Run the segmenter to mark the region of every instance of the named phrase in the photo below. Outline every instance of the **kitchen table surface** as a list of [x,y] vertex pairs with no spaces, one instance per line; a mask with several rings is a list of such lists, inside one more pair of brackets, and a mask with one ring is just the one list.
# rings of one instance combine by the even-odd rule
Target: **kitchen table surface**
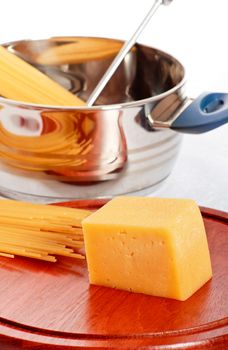
[[228,212],[228,125],[227,125],[210,132],[200,135],[186,135],[184,136],[181,150],[175,166],[170,176],[158,190],[155,194],[164,197],[184,197],[191,198],[197,201],[200,205]]

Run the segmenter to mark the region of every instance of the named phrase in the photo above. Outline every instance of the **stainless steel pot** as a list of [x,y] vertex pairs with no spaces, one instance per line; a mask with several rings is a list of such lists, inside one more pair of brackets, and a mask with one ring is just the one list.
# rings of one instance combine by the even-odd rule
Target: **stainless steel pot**
[[[82,198],[106,197],[120,194],[133,193],[153,187],[154,188],[170,174],[179,150],[182,135],[175,131],[192,132],[204,132],[227,122],[226,101],[227,97],[223,94],[205,94],[193,102],[185,95],[185,71],[181,63],[165,52],[138,44],[127,56],[97,101],[97,105],[90,108],[47,106],[34,105],[0,98],[0,133],[0,155],[2,164],[0,169],[1,193],[6,196],[15,198],[54,201]],[[71,56],[45,65],[37,59],[44,50],[78,42],[78,37],[61,37],[35,41],[27,40],[5,44],[9,49],[50,76],[71,91],[86,100],[112,61],[113,57],[98,58],[81,62]],[[109,39],[115,44],[120,41]]]

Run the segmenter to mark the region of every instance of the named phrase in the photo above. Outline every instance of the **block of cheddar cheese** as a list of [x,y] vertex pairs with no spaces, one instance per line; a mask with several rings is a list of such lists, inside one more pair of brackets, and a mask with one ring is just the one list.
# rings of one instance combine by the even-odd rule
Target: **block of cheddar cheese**
[[134,292],[147,294],[155,296],[166,297],[184,301],[206,283],[212,276],[211,264],[206,234],[200,211],[197,205],[193,200],[183,199],[172,199],[137,197],[117,197],[87,218],[82,223],[83,227],[86,253],[90,283]]

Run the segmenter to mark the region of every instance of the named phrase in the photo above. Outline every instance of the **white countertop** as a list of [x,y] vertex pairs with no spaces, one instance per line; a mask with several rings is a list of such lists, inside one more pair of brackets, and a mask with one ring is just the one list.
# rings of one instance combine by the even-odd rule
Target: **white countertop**
[[156,195],[164,197],[183,197],[195,199],[200,205],[221,210],[228,212],[228,125],[226,125],[210,132],[199,135],[185,135],[179,157],[174,168],[172,173],[162,186],[156,193]]
[[[221,0],[217,2],[205,0],[198,1],[174,0],[170,6],[161,8],[140,38],[139,42],[154,46],[170,53],[182,61],[187,70],[189,96],[194,97],[204,91],[228,92],[228,52],[226,42],[228,5],[227,0]],[[112,37],[128,39],[151,6],[151,0],[143,0],[139,2],[132,2],[132,0],[125,0],[121,2],[110,2],[106,0],[85,0],[78,2],[74,0],[59,1],[43,0],[36,1],[24,0],[17,1],[9,0],[2,5],[2,10],[5,15],[0,19],[1,42],[27,38],[39,38],[57,35],[87,35]],[[195,199],[201,205],[228,211],[228,124],[208,133],[201,135],[185,136],[180,154],[173,172],[156,194],[161,196],[188,197]]]

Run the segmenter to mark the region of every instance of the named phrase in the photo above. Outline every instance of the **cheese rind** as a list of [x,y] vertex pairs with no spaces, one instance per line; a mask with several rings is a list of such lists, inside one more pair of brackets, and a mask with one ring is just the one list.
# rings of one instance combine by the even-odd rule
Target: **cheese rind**
[[200,211],[196,203],[192,200],[133,197],[117,197],[82,222],[84,236],[90,283],[136,292],[182,300],[186,300],[190,296],[211,278],[212,274],[210,258],[205,230]]

